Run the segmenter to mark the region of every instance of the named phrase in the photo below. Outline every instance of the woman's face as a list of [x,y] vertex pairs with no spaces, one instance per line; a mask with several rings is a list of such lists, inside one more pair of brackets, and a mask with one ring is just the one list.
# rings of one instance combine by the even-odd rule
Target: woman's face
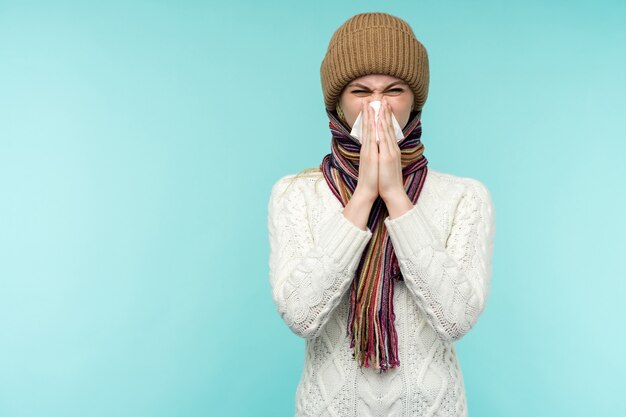
[[339,104],[345,115],[346,121],[351,128],[361,110],[361,105],[363,101],[369,102],[379,100],[386,96],[386,100],[390,105],[393,113],[401,127],[404,128],[409,120],[411,110],[414,100],[414,94],[407,84],[402,80],[392,76],[380,74],[371,74],[354,79],[345,87],[340,96],[339,100]]

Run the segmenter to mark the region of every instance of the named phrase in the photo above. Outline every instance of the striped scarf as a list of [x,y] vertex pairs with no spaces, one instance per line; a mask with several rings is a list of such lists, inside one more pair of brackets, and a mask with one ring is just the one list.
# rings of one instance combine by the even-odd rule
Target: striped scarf
[[[372,237],[363,253],[351,285],[350,310],[347,331],[353,353],[353,358],[359,362],[359,366],[372,367],[383,372],[400,365],[393,303],[394,283],[393,279],[402,280],[402,276],[384,220],[388,215],[388,209],[379,195],[373,204],[367,224],[372,233]],[[331,152],[323,158],[320,168],[331,190],[344,207],[350,199],[357,185],[359,158],[361,146],[357,139],[350,135],[350,129],[339,118],[335,112],[327,110],[332,137],[331,144]],[[410,200],[416,204],[427,175],[427,160],[423,153],[424,147],[421,141],[421,110],[413,113],[403,131],[405,137],[398,144],[401,150],[401,161],[404,186]]]

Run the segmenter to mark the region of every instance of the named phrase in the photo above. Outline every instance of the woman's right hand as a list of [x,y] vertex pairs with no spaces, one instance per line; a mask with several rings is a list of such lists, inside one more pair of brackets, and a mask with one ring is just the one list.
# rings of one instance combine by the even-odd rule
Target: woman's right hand
[[368,101],[363,100],[361,110],[363,119],[360,156],[359,163],[359,172],[355,195],[357,192],[374,201],[378,196],[378,174],[379,166],[378,166],[379,152],[378,145],[376,141],[376,135],[375,114],[374,109],[370,106]]

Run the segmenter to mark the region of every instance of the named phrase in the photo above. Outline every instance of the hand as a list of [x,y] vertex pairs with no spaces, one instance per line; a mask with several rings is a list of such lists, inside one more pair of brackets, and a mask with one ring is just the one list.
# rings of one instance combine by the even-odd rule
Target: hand
[[379,157],[378,166],[379,170],[378,187],[378,194],[386,201],[395,196],[406,194],[403,181],[401,159],[401,151],[397,142],[392,122],[392,112],[391,107],[384,96],[383,98],[379,113],[379,119],[376,127],[379,133]]
[[363,133],[361,139],[361,144],[359,164],[359,172],[357,186],[354,193],[361,193],[373,202],[378,196],[379,187],[378,183],[379,179],[379,153],[378,146],[376,142],[376,136],[375,113],[373,109],[366,100],[362,100],[361,110],[363,119]]

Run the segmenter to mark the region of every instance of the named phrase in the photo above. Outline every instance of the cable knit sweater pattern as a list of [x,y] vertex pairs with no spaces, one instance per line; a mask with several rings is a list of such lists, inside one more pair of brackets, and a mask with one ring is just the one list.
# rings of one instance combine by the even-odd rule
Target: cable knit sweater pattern
[[372,235],[371,229],[360,229],[343,215],[343,207],[332,193],[320,171],[302,175],[289,174],[279,179],[273,186],[268,205],[268,225],[270,249],[269,270],[273,300],[282,319],[295,334],[305,339],[304,366],[295,396],[296,416],[381,417],[468,416],[463,377],[453,342],[460,339],[474,326],[485,307],[490,288],[495,227],[495,213],[490,193],[483,183],[473,178],[454,176],[430,168],[417,204],[402,216],[384,219],[404,278],[394,284],[394,299],[400,366],[381,374],[371,368],[359,368],[352,355],[346,331],[349,307],[349,288],[362,254]]

